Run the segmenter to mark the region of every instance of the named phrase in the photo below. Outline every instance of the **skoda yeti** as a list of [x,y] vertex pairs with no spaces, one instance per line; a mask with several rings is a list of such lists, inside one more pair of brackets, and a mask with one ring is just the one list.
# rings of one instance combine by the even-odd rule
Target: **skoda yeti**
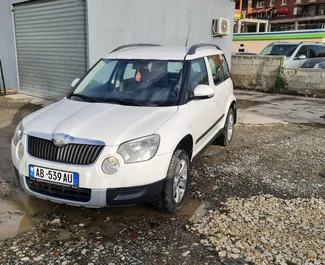
[[71,91],[60,101],[44,108],[24,118],[17,127],[11,145],[12,159],[18,179],[25,192],[39,198],[70,205],[90,207],[99,207],[134,204],[151,202],[162,211],[175,212],[181,208],[188,189],[190,164],[194,158],[213,142],[228,146],[232,139],[236,117],[236,100],[233,93],[233,87],[226,58],[218,46],[211,44],[198,44],[189,48],[183,47],[175,48],[149,44],[133,44],[119,47],[97,62],[82,79],[73,80]]

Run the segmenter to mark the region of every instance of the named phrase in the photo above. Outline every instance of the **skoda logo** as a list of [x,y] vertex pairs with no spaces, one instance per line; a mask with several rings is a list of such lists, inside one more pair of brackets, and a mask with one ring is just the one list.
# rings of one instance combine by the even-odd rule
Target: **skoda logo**
[[54,145],[58,147],[62,147],[66,144],[66,140],[68,137],[67,135],[61,134],[53,134],[52,141]]

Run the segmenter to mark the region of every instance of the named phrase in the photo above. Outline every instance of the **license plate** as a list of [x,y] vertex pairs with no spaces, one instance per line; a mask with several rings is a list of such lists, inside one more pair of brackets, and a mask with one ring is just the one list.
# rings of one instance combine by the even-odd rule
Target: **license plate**
[[72,186],[74,186],[78,187],[79,185],[79,174],[77,173],[70,172],[57,170],[30,165],[29,168],[29,177],[39,180],[67,185]]

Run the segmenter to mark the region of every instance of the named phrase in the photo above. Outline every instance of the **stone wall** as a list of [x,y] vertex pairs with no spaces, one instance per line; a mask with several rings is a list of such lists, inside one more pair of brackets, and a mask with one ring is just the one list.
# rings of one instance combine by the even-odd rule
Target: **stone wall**
[[283,64],[280,81],[278,85],[278,79],[280,68],[281,56],[233,56],[232,59],[231,75],[236,89],[240,89],[255,90],[267,92],[274,92],[288,94],[304,95],[320,97],[325,97],[325,69],[305,69],[301,68],[297,69],[293,69],[285,68],[285,64]]
[[282,89],[283,92],[291,94],[306,95],[310,96],[325,97],[325,69],[304,69],[300,68],[298,69],[284,69],[283,76],[283,81],[284,85]]
[[274,91],[277,83],[280,67],[281,56],[233,56],[232,59],[231,75],[236,89],[244,89],[266,91]]

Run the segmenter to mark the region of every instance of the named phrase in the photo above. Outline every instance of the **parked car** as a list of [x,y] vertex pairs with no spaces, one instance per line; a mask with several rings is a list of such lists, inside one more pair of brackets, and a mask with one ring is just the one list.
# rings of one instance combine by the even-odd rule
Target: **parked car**
[[39,198],[70,205],[90,207],[101,207],[115,205],[130,205],[147,202],[151,202],[161,210],[169,212],[176,212],[182,207],[188,187],[190,164],[207,146],[216,141],[223,145],[229,145],[232,139],[237,116],[236,109],[236,100],[233,93],[233,85],[224,53],[214,44],[203,44],[193,45],[190,49],[161,47],[147,44],[138,44],[119,47],[98,62],[81,80],[77,79],[72,83],[72,89],[65,98],[24,118],[17,127],[11,144],[12,160],[21,185],[25,192]]
[[285,64],[287,68],[313,68],[316,64],[325,60],[325,44],[316,42],[301,42],[299,43],[273,43],[269,45],[261,51],[259,55],[281,55],[286,56],[286,60]]
[[325,62],[319,62],[321,63],[317,63],[314,67],[316,69],[325,69]]

